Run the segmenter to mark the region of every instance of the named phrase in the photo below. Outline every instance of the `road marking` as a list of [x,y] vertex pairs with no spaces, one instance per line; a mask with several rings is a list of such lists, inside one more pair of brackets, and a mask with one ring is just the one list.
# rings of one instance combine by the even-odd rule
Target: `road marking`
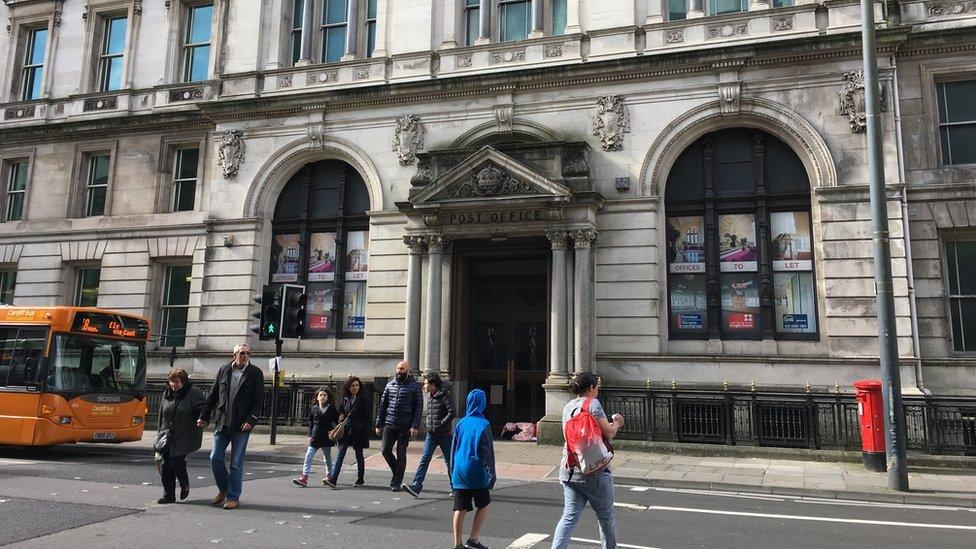
[[642,512],[647,510],[649,508],[646,506],[633,504],[629,503],[619,502],[614,502],[614,506],[622,508],[629,509]]
[[[572,541],[597,545],[602,545],[602,541],[584,538],[571,537]],[[616,546],[621,548],[632,549],[657,549],[657,548],[646,546],[633,545],[629,544],[617,543]]]
[[529,549],[538,543],[548,538],[548,534],[527,533],[514,541],[509,545],[508,545],[506,549]]
[[874,507],[883,508],[912,509],[931,511],[960,511],[964,509],[955,507],[929,505],[919,505],[905,504],[848,500],[837,500],[810,498],[797,498],[796,502],[803,503],[842,506]]
[[645,487],[635,486],[630,488],[631,491],[638,492],[644,492],[650,490],[650,487]]
[[31,460],[22,460],[6,458],[0,458],[0,464],[7,465],[34,465],[41,464],[43,461]]
[[647,510],[669,511],[724,515],[793,520],[873,525],[878,526],[897,526],[921,528],[976,531],[976,526],[943,524],[932,524],[869,520],[863,519],[852,519],[824,517],[746,512],[662,506],[650,506]]

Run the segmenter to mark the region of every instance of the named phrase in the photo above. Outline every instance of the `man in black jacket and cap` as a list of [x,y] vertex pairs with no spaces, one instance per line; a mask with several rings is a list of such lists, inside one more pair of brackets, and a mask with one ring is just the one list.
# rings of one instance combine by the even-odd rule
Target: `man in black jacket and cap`
[[[205,406],[197,422],[197,426],[204,427],[209,423],[212,413],[215,425],[214,444],[210,457],[214,476],[219,492],[211,502],[215,505],[222,505],[224,509],[235,509],[239,507],[239,498],[242,491],[244,459],[249,435],[257,421],[263,402],[264,379],[262,370],[249,362],[250,348],[247,343],[236,345],[232,362],[221,367],[214,381]],[[227,446],[231,446],[231,462],[229,475],[225,461]]]
[[[396,366],[394,378],[388,382],[384,389],[379,403],[375,426],[377,435],[382,435],[382,454],[392,472],[391,491],[400,492],[406,466],[406,455],[409,437],[418,435],[423,405],[422,391],[418,382],[411,374],[407,361],[401,361]],[[393,447],[396,443],[396,453],[394,456]]]
[[453,421],[456,417],[449,384],[443,382],[437,372],[429,372],[423,375],[424,382],[423,387],[428,396],[428,401],[426,425],[427,431],[423,451],[412,484],[403,484],[400,488],[415,497],[419,497],[429,464],[433,456],[435,448],[439,447],[450,475],[450,458],[453,435],[452,431]]

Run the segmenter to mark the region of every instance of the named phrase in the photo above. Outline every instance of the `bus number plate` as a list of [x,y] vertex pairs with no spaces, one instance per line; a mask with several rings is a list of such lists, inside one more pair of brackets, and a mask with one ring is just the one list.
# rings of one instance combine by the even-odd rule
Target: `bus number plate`
[[117,433],[111,432],[95,432],[93,436],[93,440],[99,441],[100,440],[114,440]]

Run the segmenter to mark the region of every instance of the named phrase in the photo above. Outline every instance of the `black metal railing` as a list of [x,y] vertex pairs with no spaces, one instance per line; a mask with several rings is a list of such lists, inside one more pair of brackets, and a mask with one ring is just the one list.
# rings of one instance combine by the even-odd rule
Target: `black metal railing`
[[[729,389],[699,390],[603,386],[600,398],[607,413],[621,413],[627,421],[618,434],[620,439],[845,450],[860,450],[861,442],[857,404],[853,395],[839,392],[827,393],[808,392],[798,393]],[[976,455],[976,398],[906,396],[904,400],[908,449],[930,453]]]

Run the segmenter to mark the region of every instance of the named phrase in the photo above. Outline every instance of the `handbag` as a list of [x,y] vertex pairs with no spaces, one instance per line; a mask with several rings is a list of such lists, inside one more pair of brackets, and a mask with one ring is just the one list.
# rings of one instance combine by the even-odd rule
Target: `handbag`
[[162,453],[168,444],[168,429],[158,430],[156,437],[153,447],[155,452]]
[[337,424],[328,434],[329,439],[334,442],[337,442],[344,436],[348,419],[348,417]]

